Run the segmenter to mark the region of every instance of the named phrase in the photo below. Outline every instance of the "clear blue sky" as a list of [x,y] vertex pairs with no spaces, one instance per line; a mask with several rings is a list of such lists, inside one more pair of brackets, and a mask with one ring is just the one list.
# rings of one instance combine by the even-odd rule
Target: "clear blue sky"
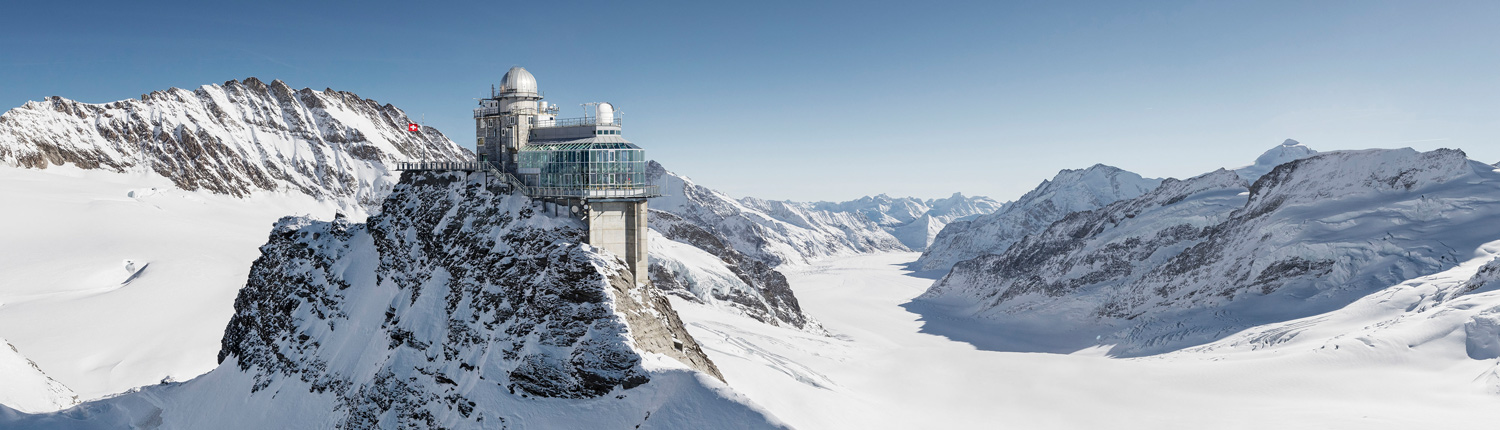
[[958,191],[1010,200],[1062,169],[1105,163],[1153,177],[1185,177],[1222,167],[1242,166],[1288,137],[1320,150],[1382,147],[1461,148],[1480,161],[1500,160],[1500,2],[1293,1],[1289,2],[776,2],[489,2],[431,5],[421,2],[188,2],[147,5],[118,2],[35,2],[7,5],[0,25],[0,106],[10,107],[51,95],[102,103],[174,86],[188,88],[252,76],[317,89],[329,87],[397,105],[466,146],[473,147],[472,106],[514,64],[531,69],[548,98],[574,117],[587,101],[613,101],[626,116],[625,135],[670,169],[737,196],[805,200],[841,200],[879,193],[937,198]]

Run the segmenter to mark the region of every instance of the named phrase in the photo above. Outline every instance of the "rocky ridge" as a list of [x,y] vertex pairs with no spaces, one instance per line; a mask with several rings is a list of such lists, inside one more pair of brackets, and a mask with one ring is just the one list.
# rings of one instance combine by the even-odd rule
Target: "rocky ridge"
[[150,172],[170,179],[180,188],[242,197],[261,192],[295,192],[375,209],[397,179],[390,163],[409,160],[466,161],[471,155],[435,129],[423,126],[417,134],[406,130],[412,119],[398,108],[343,91],[294,89],[278,79],[267,84],[253,77],[189,90],[175,88],[143,94],[140,98],[100,104],[83,103],[59,97],[31,102],[0,115],[0,165],[38,169],[67,164],[86,169],[104,169],[117,172]]

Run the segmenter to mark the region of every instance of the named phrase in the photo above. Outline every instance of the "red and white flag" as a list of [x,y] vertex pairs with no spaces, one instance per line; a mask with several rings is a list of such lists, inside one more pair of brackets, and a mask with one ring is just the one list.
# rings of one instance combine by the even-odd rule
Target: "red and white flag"
[[413,123],[409,123],[408,126],[408,130],[411,132],[417,132],[420,130],[420,126],[417,124]]

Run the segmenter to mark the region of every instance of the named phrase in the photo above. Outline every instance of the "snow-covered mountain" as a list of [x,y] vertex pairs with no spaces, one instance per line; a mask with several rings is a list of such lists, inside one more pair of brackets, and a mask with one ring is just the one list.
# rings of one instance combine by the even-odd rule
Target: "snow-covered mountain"
[[502,193],[478,174],[409,174],[366,224],[353,224],[342,218],[327,222],[289,216],[276,225],[235,304],[236,313],[225,331],[217,369],[191,381],[158,385],[51,414],[33,415],[0,412],[0,427],[124,427],[144,424],[153,428],[705,428],[783,428],[777,421],[730,390],[659,291],[631,281],[621,260],[582,243],[584,223],[535,211],[529,198]]
[[467,152],[431,127],[423,127],[419,133],[406,131],[411,120],[402,110],[345,91],[293,89],[278,79],[267,85],[254,77],[217,85],[205,85],[191,91],[177,88],[144,94],[140,98],[101,104],[82,103],[59,97],[29,103],[0,115],[0,165],[42,169],[61,164],[120,172],[150,172],[170,179],[179,188],[190,191],[199,189],[241,197],[259,192],[288,191],[375,208],[394,182],[394,173],[388,163],[411,160],[456,161],[468,159]]
[[337,211],[362,220],[397,180],[390,162],[415,159],[466,160],[467,152],[430,127],[416,133],[405,131],[409,118],[401,109],[341,91],[294,90],[278,80],[267,84],[252,78],[190,90],[174,89],[146,94],[139,99],[92,105],[55,97],[6,111],[0,118],[0,197],[9,210],[0,213],[0,263],[0,335],[85,400],[168,379],[183,380],[213,369],[223,326],[233,314],[232,304],[271,225],[284,215],[301,214],[330,220]]
[[0,384],[0,405],[6,405],[23,412],[49,412],[69,407],[78,403],[77,395],[70,389],[48,376],[34,362],[24,357],[12,344],[0,338],[0,375],[5,383]]
[[911,250],[922,250],[927,248],[942,228],[953,221],[993,213],[1004,205],[984,196],[969,197],[956,193],[947,198],[923,200],[911,197],[894,198],[883,194],[845,202],[818,202],[806,206],[811,209],[832,212],[851,212],[861,214],[890,232]]
[[1254,164],[1237,169],[1236,171],[1246,182],[1253,182],[1281,164],[1315,155],[1318,152],[1292,139],[1287,139],[1280,145],[1264,153],[1255,160]]
[[917,262],[924,271],[946,269],[959,262],[983,255],[1000,253],[1025,236],[1043,229],[1050,224],[1073,212],[1095,209],[1119,200],[1138,197],[1156,187],[1163,180],[1144,178],[1134,173],[1101,164],[1086,169],[1061,171],[1051,180],[1043,181],[1040,185],[1017,200],[1006,204],[996,212],[969,220],[954,222],[943,227]]
[[1071,214],[1003,252],[960,263],[920,298],[1022,332],[1044,332],[1064,349],[1111,344],[1111,354],[1129,356],[1159,353],[1211,342],[1250,327],[1330,312],[1391,285],[1452,268],[1469,259],[1482,244],[1500,238],[1500,173],[1457,150],[1439,150],[1425,153],[1404,149],[1330,152],[1279,165],[1247,188],[1239,172],[1222,170],[1183,181],[1169,180],[1152,192],[1099,209]]
[[835,212],[812,209],[810,204],[762,200],[753,198],[734,199],[723,193],[697,184],[687,178],[668,171],[659,164],[652,161],[648,167],[648,178],[651,183],[660,186],[664,196],[652,199],[649,203],[651,209],[669,213],[710,231],[726,244],[749,257],[776,267],[785,264],[802,265],[815,258],[868,252],[906,250],[899,240],[863,215],[850,212]]

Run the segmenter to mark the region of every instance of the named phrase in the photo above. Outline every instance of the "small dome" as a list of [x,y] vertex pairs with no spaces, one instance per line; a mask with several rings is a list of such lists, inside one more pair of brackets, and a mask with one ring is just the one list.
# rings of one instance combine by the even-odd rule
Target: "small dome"
[[534,97],[538,96],[537,84],[534,76],[522,67],[517,66],[510,69],[503,77],[500,92],[501,96],[506,96],[510,95],[519,96],[527,96]]

